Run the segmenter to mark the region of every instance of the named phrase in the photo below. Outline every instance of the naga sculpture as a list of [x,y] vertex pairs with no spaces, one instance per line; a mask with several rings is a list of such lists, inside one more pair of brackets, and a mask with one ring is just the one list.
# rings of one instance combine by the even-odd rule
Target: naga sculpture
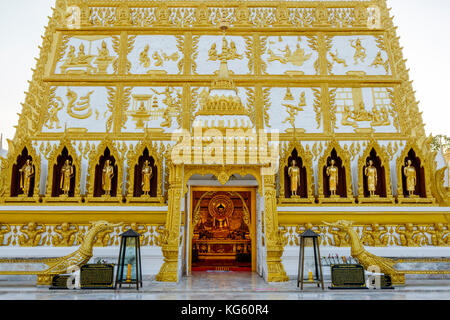
[[359,261],[359,262],[366,270],[373,266],[379,267],[380,272],[391,277],[392,284],[397,285],[405,285],[405,274],[450,274],[450,270],[397,270],[394,266],[400,263],[423,262],[448,262],[448,259],[434,259],[430,258],[416,259],[390,259],[376,256],[368,252],[364,247],[357,233],[353,227],[353,223],[342,220],[335,223],[322,222],[325,224],[338,229],[347,233],[350,239],[351,251],[351,256]]
[[93,249],[96,237],[100,232],[120,226],[123,223],[114,224],[104,221],[97,221],[99,222],[94,222],[84,238],[84,240],[78,250],[66,256],[58,258],[44,258],[28,259],[24,258],[12,259],[0,259],[0,264],[42,264],[47,266],[47,269],[39,271],[0,271],[0,275],[37,275],[37,285],[43,285],[45,286],[50,285],[54,276],[67,273],[69,268],[80,267],[86,264],[93,257]]

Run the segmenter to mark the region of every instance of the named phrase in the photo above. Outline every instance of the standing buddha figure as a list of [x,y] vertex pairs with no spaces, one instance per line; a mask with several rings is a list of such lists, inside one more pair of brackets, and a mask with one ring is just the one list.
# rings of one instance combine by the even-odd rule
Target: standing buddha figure
[[290,187],[291,195],[295,197],[297,197],[297,192],[298,188],[300,185],[300,170],[295,160],[292,161],[292,165],[288,170],[288,174],[290,178],[290,183],[291,181]]
[[107,160],[103,169],[102,180],[102,187],[105,193],[105,195],[110,196],[112,188],[112,180],[114,176],[114,168],[111,164],[111,160]]
[[407,165],[404,169],[404,174],[406,178],[406,187],[410,197],[413,197],[414,195],[415,190],[417,182],[417,176],[416,169],[412,166],[412,162],[411,160],[407,160]]
[[20,189],[24,192],[24,196],[28,196],[30,192],[31,184],[31,180],[34,175],[34,168],[31,160],[27,160],[24,166],[20,169],[19,168],[20,178]]
[[335,161],[333,158],[330,163],[330,166],[326,168],[326,173],[329,178],[329,190],[331,194],[332,197],[336,197],[336,193],[338,185],[338,173],[339,173],[338,169],[335,165]]
[[68,159],[65,163],[61,170],[60,187],[60,188],[64,193],[65,196],[68,196],[71,188],[71,180],[73,176],[74,172],[74,168]]
[[365,172],[364,173],[367,178],[367,182],[368,190],[370,194],[371,197],[375,196],[376,189],[377,185],[377,171],[376,167],[373,166],[373,160],[369,160],[368,166],[365,168]]
[[150,167],[150,162],[147,160],[146,160],[142,169],[142,191],[144,192],[144,196],[148,196],[151,190],[151,180],[153,175],[151,165]]

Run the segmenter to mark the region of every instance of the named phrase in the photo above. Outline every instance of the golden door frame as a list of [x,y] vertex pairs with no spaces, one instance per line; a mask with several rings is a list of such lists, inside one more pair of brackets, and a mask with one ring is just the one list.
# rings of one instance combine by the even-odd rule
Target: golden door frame
[[187,231],[185,228],[185,239],[189,239],[189,249],[188,272],[189,276],[192,272],[192,252],[193,230],[193,215],[194,211],[193,202],[193,192],[199,191],[212,192],[237,192],[244,191],[251,192],[251,201],[250,224],[249,228],[250,232],[251,242],[252,265],[251,270],[252,272],[256,272],[257,268],[257,241],[256,237],[257,233],[256,226],[256,197],[257,187],[246,187],[242,186],[232,187],[219,187],[197,186],[192,186],[190,189],[190,193],[189,214],[185,214],[185,225],[189,225],[189,237],[187,237]]

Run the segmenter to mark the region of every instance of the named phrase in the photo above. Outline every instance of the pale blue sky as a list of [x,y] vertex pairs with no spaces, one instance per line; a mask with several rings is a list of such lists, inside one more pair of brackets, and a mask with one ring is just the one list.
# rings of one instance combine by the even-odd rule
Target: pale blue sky
[[[450,0],[388,0],[388,4],[392,9],[392,13],[395,17],[394,22],[399,27],[398,32],[401,38],[400,42],[404,49],[404,56],[408,59],[407,66],[411,69],[410,77],[414,82],[413,87],[417,91],[416,97],[420,102],[419,108],[423,113],[427,134],[445,134],[450,136],[449,118],[450,118],[449,86],[446,79],[450,72],[450,20],[448,16],[450,12]],[[28,82],[32,77],[31,68],[35,67],[35,58],[39,53],[38,46],[42,43],[41,36],[48,21],[47,17],[51,14],[50,7],[54,4],[54,0],[0,0],[0,37],[1,41],[0,58],[0,108],[1,112],[0,123],[0,132],[4,134],[4,138],[12,139],[18,119],[17,113],[21,112],[21,104],[25,99],[24,91],[28,90]]]

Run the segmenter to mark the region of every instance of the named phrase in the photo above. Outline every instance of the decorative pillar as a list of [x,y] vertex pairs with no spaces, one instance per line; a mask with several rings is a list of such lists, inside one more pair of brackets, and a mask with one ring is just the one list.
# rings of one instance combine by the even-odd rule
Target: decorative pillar
[[156,278],[157,281],[166,282],[178,282],[178,268],[180,244],[181,208],[181,203],[183,182],[183,167],[175,165],[171,163],[169,166],[170,173],[169,178],[168,201],[168,211],[165,229],[162,230],[160,234],[159,243],[161,245],[164,258],[164,262]]
[[267,268],[268,272],[267,279],[268,282],[284,282],[289,280],[281,261],[281,258],[283,254],[284,248],[287,242],[283,232],[279,229],[278,222],[275,175],[263,175],[264,187],[264,197],[265,213],[264,217],[265,221],[266,245],[267,251]]

